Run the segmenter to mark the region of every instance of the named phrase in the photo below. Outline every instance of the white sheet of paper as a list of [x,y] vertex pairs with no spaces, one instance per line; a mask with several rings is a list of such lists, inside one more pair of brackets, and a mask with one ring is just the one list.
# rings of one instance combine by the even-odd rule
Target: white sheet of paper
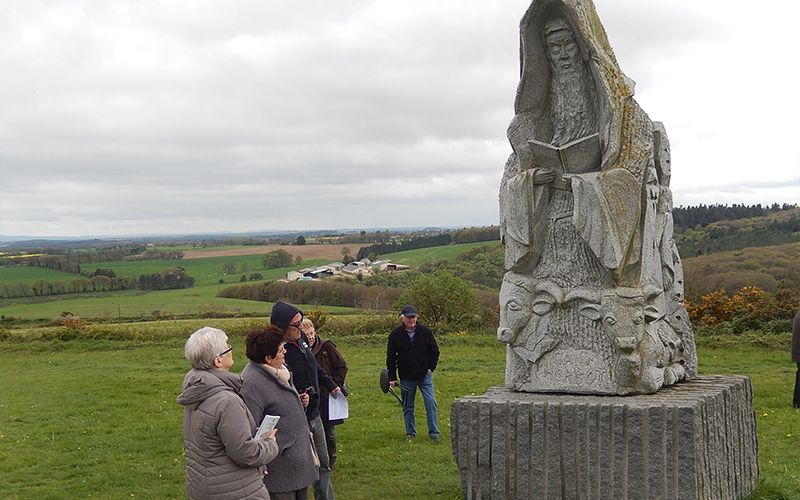
[[345,419],[349,417],[349,409],[346,397],[339,391],[337,398],[334,398],[330,393],[328,397],[328,402],[329,420],[334,420]]

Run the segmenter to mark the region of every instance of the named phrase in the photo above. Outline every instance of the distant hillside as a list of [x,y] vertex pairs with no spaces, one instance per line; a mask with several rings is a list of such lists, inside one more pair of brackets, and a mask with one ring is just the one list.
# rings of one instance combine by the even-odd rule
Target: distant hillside
[[705,227],[712,223],[720,221],[730,221],[763,216],[783,211],[788,211],[798,208],[798,204],[786,204],[780,205],[776,203],[768,207],[757,204],[752,206],[735,204],[730,206],[717,204],[682,207],[674,208],[672,212],[676,233],[683,233],[687,228],[696,229]]
[[686,299],[695,302],[703,295],[722,289],[731,294],[746,286],[755,286],[773,294],[781,285],[794,290],[800,290],[800,242],[780,245],[764,247],[752,247],[741,250],[714,253],[707,255],[682,259],[685,278]]
[[[715,209],[705,218],[689,212],[691,210],[698,210],[701,214],[703,206],[692,209],[676,209],[675,238],[680,254],[684,258],[740,250],[751,247],[760,247],[800,242],[800,207],[784,205],[775,210],[746,210],[747,207],[705,207]],[[691,227],[682,226],[678,221],[687,222],[697,220],[707,221],[711,215],[717,218],[724,217],[727,212],[731,219],[720,219]],[[757,212],[765,212],[764,215],[739,217]]]

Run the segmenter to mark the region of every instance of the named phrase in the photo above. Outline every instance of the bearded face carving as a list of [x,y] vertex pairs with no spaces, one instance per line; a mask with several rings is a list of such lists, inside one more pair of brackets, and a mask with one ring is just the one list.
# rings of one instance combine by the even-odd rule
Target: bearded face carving
[[588,70],[581,57],[579,46],[567,24],[563,19],[559,18],[548,23],[544,30],[547,55],[552,73],[550,88],[550,115],[554,131],[551,144],[560,146],[597,132],[597,127],[593,99],[594,94],[592,82]]

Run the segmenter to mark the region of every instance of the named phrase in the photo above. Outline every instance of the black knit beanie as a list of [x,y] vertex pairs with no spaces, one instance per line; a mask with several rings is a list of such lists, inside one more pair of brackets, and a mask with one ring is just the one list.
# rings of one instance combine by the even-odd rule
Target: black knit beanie
[[285,332],[293,318],[299,313],[303,315],[302,311],[293,305],[282,301],[278,301],[274,305],[271,311],[270,318],[270,323]]

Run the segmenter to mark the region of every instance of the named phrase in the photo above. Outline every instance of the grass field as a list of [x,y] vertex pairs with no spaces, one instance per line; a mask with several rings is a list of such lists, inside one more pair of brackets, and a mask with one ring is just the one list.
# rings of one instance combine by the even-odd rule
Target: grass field
[[[236,334],[231,340],[237,373],[245,364],[242,337],[250,320],[199,320],[130,326],[135,329],[159,329],[141,341],[106,341],[96,340],[0,342],[5,355],[0,402],[0,499],[130,498],[167,499],[184,498],[184,466],[181,431],[181,407],[174,402],[188,365],[181,350],[185,335],[206,322]],[[348,362],[351,417],[338,428],[340,453],[333,481],[337,497],[350,500],[399,499],[461,499],[458,472],[451,451],[448,417],[453,400],[468,394],[482,394],[488,387],[503,383],[504,347],[490,335],[444,333],[438,337],[443,356],[435,376],[442,442],[438,445],[422,437],[406,444],[400,407],[392,397],[379,391],[378,374],[385,361],[385,335],[334,338]],[[720,348],[698,347],[701,373],[742,373],[752,377],[759,434],[761,485],[751,500],[784,500],[800,498],[800,411],[790,407],[794,367],[784,349],[743,346]],[[418,425],[424,427],[424,413],[419,402]],[[788,342],[788,334],[782,334],[781,344]]]
[[38,298],[12,299],[10,305],[0,308],[0,312],[5,316],[27,320],[49,320],[58,316],[64,311],[68,311],[78,316],[95,320],[108,320],[122,318],[132,319],[139,318],[155,318],[162,316],[201,315],[205,313],[230,314],[265,314],[268,307],[266,303],[242,300],[217,298],[216,295],[222,286],[212,285],[185,289],[147,292],[139,290],[133,290],[50,296]]
[[15,285],[18,283],[24,283],[31,284],[37,279],[43,279],[47,281],[53,281],[60,280],[68,284],[73,279],[78,278],[78,275],[61,271],[43,268],[27,266],[0,266],[0,286],[7,284]]
[[[83,318],[105,320],[122,318],[129,319],[210,313],[231,314],[261,314],[266,310],[263,303],[241,300],[217,298],[216,295],[223,287],[241,283],[240,278],[242,274],[260,273],[266,281],[283,278],[288,271],[331,262],[326,259],[306,260],[299,266],[267,270],[260,268],[260,255],[212,257],[166,261],[109,262],[83,265],[84,269],[112,269],[119,276],[129,276],[137,278],[142,274],[160,272],[167,268],[181,266],[195,279],[195,286],[189,289],[161,291],[150,291],[132,290],[23,297],[0,300],[0,315],[25,320],[47,321],[57,316],[63,311],[68,311]],[[476,246],[480,246],[487,243],[472,243],[414,250],[387,255],[392,261],[415,267],[425,262],[433,262],[443,258],[454,260],[457,255]],[[22,282],[31,283],[39,278],[51,281],[58,279],[68,283],[78,275],[43,268],[27,267],[0,267],[0,285]],[[234,262],[238,272],[227,276],[222,273],[223,264],[228,261]],[[246,273],[241,272],[245,262],[247,266]],[[225,280],[225,284],[219,285],[219,279]]]
[[[159,273],[168,268],[183,267],[189,275],[194,278],[196,286],[217,284],[221,279],[227,283],[238,283],[242,274],[260,273],[266,279],[271,280],[281,278],[290,270],[322,264],[330,262],[324,259],[304,261],[301,265],[278,269],[262,269],[260,256],[246,255],[245,256],[213,257],[164,261],[137,261],[107,262],[82,265],[82,270],[93,271],[98,268],[112,269],[117,276],[129,276],[136,279],[143,274]],[[34,267],[5,267],[0,267],[0,285],[22,282],[30,283],[39,278],[50,281],[61,280],[68,284],[73,279],[81,277],[75,274]],[[236,272],[228,275],[223,274],[223,264],[229,261],[236,265]],[[245,263],[247,271],[243,271]]]
[[486,242],[470,243],[412,250],[388,254],[385,257],[392,260],[393,262],[408,265],[412,267],[417,267],[422,264],[428,262],[435,262],[441,259],[446,259],[454,261],[459,254],[476,247],[487,245],[492,246],[499,244],[499,241]]

